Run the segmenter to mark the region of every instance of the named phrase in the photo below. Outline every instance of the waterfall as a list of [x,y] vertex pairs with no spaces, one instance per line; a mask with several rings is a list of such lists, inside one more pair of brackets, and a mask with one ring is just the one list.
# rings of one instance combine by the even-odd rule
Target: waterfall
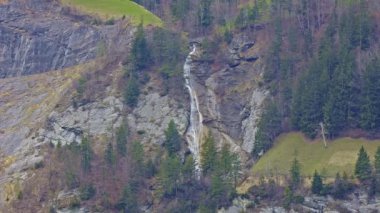
[[185,85],[189,92],[190,96],[190,104],[191,108],[190,113],[190,123],[186,133],[186,139],[188,143],[189,148],[193,156],[195,163],[195,170],[197,178],[200,178],[201,173],[200,162],[200,145],[203,126],[202,121],[203,123],[203,117],[200,111],[199,106],[198,98],[193,84],[194,80],[191,77],[191,67],[192,57],[196,52],[196,45],[194,44],[192,50],[187,57],[184,66],[184,71]]

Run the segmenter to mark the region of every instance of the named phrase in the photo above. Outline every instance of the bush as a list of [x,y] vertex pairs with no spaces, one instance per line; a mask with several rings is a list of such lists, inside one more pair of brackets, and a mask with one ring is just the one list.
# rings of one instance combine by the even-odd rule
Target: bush
[[115,22],[114,18],[110,18],[112,19],[108,19],[105,23],[105,25],[114,25],[115,23]]
[[96,190],[94,186],[92,185],[94,184],[88,184],[80,188],[80,196],[81,200],[89,200],[95,196],[96,192]]

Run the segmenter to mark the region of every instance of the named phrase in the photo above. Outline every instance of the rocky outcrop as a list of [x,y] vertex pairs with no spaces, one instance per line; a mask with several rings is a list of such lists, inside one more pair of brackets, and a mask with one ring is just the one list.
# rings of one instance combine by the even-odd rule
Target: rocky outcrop
[[165,130],[168,126],[171,119],[174,121],[177,126],[178,130],[180,134],[184,134],[188,123],[188,114],[183,106],[179,106],[179,103],[172,99],[168,95],[162,96],[158,93],[153,92],[154,93],[144,94],[140,96],[138,104],[131,114],[128,115],[128,125],[132,131],[138,132],[141,136],[141,142],[146,143],[150,142],[156,144],[162,144],[164,140],[164,136]]
[[119,25],[109,26],[95,26],[88,24],[89,18],[84,17],[79,21],[78,17],[71,14],[68,9],[62,7],[53,1],[45,0],[13,0],[8,4],[0,5],[0,78],[15,76],[27,75],[61,69],[86,62],[94,58],[101,53],[102,49],[107,48],[114,51],[120,51],[125,50],[129,43],[131,37],[130,32],[122,30]]
[[84,134],[93,136],[104,135],[111,139],[113,130],[119,127],[122,123],[122,114],[123,104],[120,99],[110,96],[102,100],[91,103],[75,108],[71,106],[61,113],[53,111],[48,118],[45,128],[39,129],[39,135],[37,139],[43,142],[51,142],[56,145],[59,141],[63,145],[75,142],[80,143]]
[[203,55],[194,56],[191,65],[191,72],[195,79],[194,86],[199,97],[200,109],[203,116],[203,122],[214,134],[218,140],[228,142],[234,151],[250,153],[254,144],[254,138],[258,121],[261,115],[262,107],[265,99],[268,95],[267,91],[259,86],[263,69],[258,50],[255,47],[253,41],[245,41],[241,38],[237,37],[226,51],[226,57],[225,64],[216,69],[212,69],[210,60],[204,59]]

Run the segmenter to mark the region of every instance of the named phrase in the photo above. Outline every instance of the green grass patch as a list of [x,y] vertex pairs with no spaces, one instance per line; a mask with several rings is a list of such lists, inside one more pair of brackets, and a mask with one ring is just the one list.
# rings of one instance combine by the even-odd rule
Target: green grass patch
[[354,169],[360,147],[363,145],[369,155],[372,163],[374,159],[374,155],[378,146],[380,146],[380,140],[374,140],[372,141],[364,139],[341,138],[333,141],[328,142],[328,147],[324,148],[323,142],[320,140],[316,140],[311,142],[306,140],[300,133],[289,133],[278,138],[273,148],[263,155],[253,167],[253,175],[265,175],[278,173],[279,174],[288,174],[292,161],[296,155],[301,164],[301,172],[303,176],[311,176],[316,169],[328,177],[335,177],[337,171],[341,173],[345,172],[349,175],[354,175]]
[[162,20],[141,6],[132,1],[128,0],[62,0],[62,3],[67,6],[73,7],[81,11],[92,15],[96,15],[105,20],[113,18],[117,19],[123,17],[130,18],[133,24],[139,24],[142,18],[145,25],[162,26]]

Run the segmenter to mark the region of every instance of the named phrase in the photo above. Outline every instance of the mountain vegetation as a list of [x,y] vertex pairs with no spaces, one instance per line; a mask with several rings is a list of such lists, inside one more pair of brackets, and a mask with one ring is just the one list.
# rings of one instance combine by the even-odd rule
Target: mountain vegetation
[[[217,0],[108,0],[62,0],[64,5],[98,17],[105,23],[85,23],[96,27],[100,25],[127,25],[129,18],[134,26],[129,53],[107,56],[107,51],[102,51],[98,60],[109,60],[109,66],[119,67],[121,79],[111,79],[117,83],[117,91],[114,95],[120,95],[122,109],[117,129],[111,125],[107,133],[95,137],[84,131],[80,132],[82,139],[79,143],[51,143],[41,148],[45,154],[43,164],[35,164],[36,173],[18,194],[18,199],[11,204],[15,208],[28,208],[34,212],[41,208],[42,200],[55,200],[62,191],[69,192],[68,201],[50,203],[42,208],[50,208],[52,213],[60,205],[74,209],[82,205],[94,212],[140,212],[153,206],[155,212],[212,212],[229,207],[243,198],[251,201],[250,208],[278,205],[288,210],[306,202],[305,195],[331,196],[335,199],[347,199],[352,192],[359,189],[368,194],[368,199],[380,194],[380,144],[378,131],[380,127],[380,65],[378,54],[378,4],[373,0],[334,0]],[[269,91],[254,133],[254,144],[251,151],[244,152],[234,144],[215,136],[211,130],[201,136],[199,163],[186,146],[186,128],[181,128],[172,117],[164,125],[160,133],[164,138],[153,138],[150,133],[130,125],[129,120],[134,121],[130,116],[144,104],[140,99],[152,91],[157,92],[157,96],[173,98],[182,104],[177,108],[189,107],[182,101],[189,98],[185,95],[183,65],[189,50],[187,46],[190,38],[197,38],[192,41],[201,47],[196,60],[196,64],[206,64],[209,69],[197,75],[201,78],[226,65],[223,76],[240,75],[224,54],[236,51],[237,37],[250,41],[265,37],[265,42],[259,41],[261,75],[253,83],[258,85],[258,90]],[[91,93],[109,89],[105,85],[97,87],[103,76],[95,74],[84,76],[74,83],[76,94],[71,103],[77,109],[86,101],[91,103]],[[236,187],[249,177],[253,179],[254,184],[239,195]],[[210,121],[206,115],[203,122],[221,128],[219,121]],[[242,51],[235,54],[241,60],[254,60],[240,55]],[[230,92],[222,88],[218,92],[221,97]],[[216,83],[209,81],[205,87],[214,87]],[[155,118],[150,118],[149,123],[156,123]],[[235,108],[246,108],[236,103]],[[106,73],[110,80],[112,74]]]

